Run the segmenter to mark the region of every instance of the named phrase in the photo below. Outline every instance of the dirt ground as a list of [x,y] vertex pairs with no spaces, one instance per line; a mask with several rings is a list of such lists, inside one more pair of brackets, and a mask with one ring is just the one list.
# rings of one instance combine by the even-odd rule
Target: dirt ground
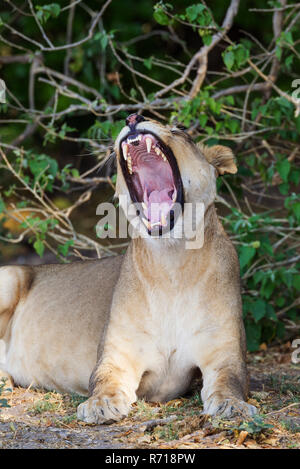
[[[136,403],[129,417],[117,424],[109,425],[88,425],[76,420],[76,406],[85,399],[80,396],[63,394],[28,388],[12,388],[8,380],[0,391],[0,448],[120,448],[176,449],[229,448],[249,449],[300,448],[300,365],[292,364],[290,343],[281,346],[264,350],[248,356],[248,363],[251,379],[249,402],[259,408],[259,415],[252,419],[244,420],[240,418],[229,421],[209,418],[201,415],[202,405],[199,392],[200,384],[196,383],[194,392],[180,399],[176,399],[165,404],[150,404],[140,401]],[[6,404],[11,407],[1,407]]]

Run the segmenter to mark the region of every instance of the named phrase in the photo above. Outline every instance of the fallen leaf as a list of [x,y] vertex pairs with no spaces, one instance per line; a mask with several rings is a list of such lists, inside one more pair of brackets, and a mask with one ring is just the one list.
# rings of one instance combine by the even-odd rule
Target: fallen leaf
[[185,400],[186,399],[174,399],[172,400],[167,402],[166,405],[168,407],[173,407],[177,408],[183,405]]
[[145,435],[144,433],[144,435],[138,438],[137,437],[137,442],[140,443],[150,443],[151,441],[151,436],[149,435]]
[[259,402],[255,399],[252,398],[248,399],[247,403],[252,405],[256,407],[259,407]]
[[132,433],[133,430],[129,430],[125,432],[118,435],[118,437],[123,437],[129,435],[131,433]]
[[248,432],[246,431],[241,431],[237,440],[237,445],[241,445],[243,444],[245,440],[248,435]]
[[256,445],[258,444],[254,441],[256,440],[250,439],[246,441],[245,440],[244,445],[248,448],[259,448],[259,445]]
[[277,438],[269,438],[264,440],[264,444],[267,444],[273,446],[277,446],[278,441]]
[[228,444],[230,443],[230,439],[228,438],[224,438],[220,439],[220,440],[218,444],[222,445],[223,444]]
[[259,347],[260,350],[265,351],[267,350],[267,344],[266,343],[262,343]]

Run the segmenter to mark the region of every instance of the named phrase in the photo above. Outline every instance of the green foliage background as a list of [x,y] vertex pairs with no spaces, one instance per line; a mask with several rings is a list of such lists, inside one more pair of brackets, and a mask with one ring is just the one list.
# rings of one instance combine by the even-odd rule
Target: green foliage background
[[[244,316],[249,351],[257,350],[260,344],[289,339],[299,334],[299,300],[300,280],[299,231],[300,211],[299,184],[300,178],[299,153],[300,116],[291,97],[294,90],[292,82],[300,77],[300,54],[299,9],[289,2],[283,12],[280,34],[275,36],[273,20],[276,9],[282,8],[283,2],[273,1],[242,1],[227,36],[210,53],[205,81],[192,99],[189,92],[196,75],[196,67],[185,80],[162,94],[161,89],[180,77],[189,61],[201,47],[210,45],[225,16],[230,2],[193,3],[185,0],[175,0],[169,3],[146,1],[111,1],[89,36],[93,20],[105,3],[94,0],[75,3],[73,19],[70,14],[72,2],[31,1],[35,19],[27,2],[3,2],[0,24],[0,75],[7,83],[7,103],[0,105],[0,143],[5,156],[0,167],[1,196],[0,201],[1,221],[0,232],[3,247],[29,243],[41,257],[50,249],[63,261],[68,261],[70,255],[89,250],[89,255],[119,252],[122,246],[105,247],[94,235],[93,228],[81,234],[80,219],[85,216],[85,205],[91,195],[99,201],[111,196],[114,182],[114,170],[97,172],[100,161],[104,161],[129,112],[140,111],[168,122],[178,122],[187,127],[194,138],[210,145],[218,143],[232,147],[236,155],[239,169],[237,175],[218,179],[218,207],[224,226],[230,234],[239,254],[243,287]],[[16,234],[7,222],[11,217],[16,223],[18,213],[24,213]],[[263,79],[273,70],[275,87]],[[75,47],[63,47],[68,44],[79,42]],[[245,87],[240,93],[234,90],[238,86]],[[76,207],[73,212],[67,210],[75,203]],[[66,40],[71,23],[71,37]],[[250,11],[256,8],[272,11]]]

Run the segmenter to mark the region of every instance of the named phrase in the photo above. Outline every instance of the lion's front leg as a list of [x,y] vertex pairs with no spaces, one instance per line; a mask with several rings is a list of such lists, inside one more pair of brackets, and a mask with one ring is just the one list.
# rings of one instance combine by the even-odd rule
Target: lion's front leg
[[111,395],[105,394],[93,395],[85,402],[79,405],[77,412],[77,418],[87,423],[104,424],[108,424],[119,420],[127,416],[130,410],[132,403],[137,399],[130,399],[124,392],[120,391],[121,392],[116,391]]
[[142,370],[139,364],[138,357],[130,347],[124,348],[108,343],[105,347],[103,354],[92,375],[91,395],[89,399],[80,405],[77,410],[77,418],[88,423],[95,423],[99,424],[117,421],[128,415],[132,405],[137,399],[136,393],[142,374]]
[[226,363],[218,363],[214,367],[204,368],[203,377],[203,388],[201,394],[204,406],[203,413],[214,416],[229,418],[237,416],[250,417],[257,412],[256,408],[246,402],[247,395],[246,393],[245,370],[239,369],[236,365],[231,366]]
[[228,335],[226,341],[222,340],[224,334],[218,333],[216,334],[210,334],[202,340],[202,344],[198,349],[199,365],[203,378],[203,387],[201,393],[204,406],[203,413],[215,416],[220,416],[226,418],[230,418],[239,415],[247,417],[254,415],[257,411],[256,407],[251,405],[246,402],[248,390],[248,378],[243,348],[241,345],[239,334]]

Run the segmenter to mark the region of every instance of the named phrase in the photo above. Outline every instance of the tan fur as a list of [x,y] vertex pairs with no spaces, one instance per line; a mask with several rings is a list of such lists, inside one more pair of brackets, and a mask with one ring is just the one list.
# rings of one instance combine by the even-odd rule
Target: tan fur
[[[124,257],[107,258],[100,261],[80,262],[65,266],[19,267],[0,268],[0,294],[5,291],[0,322],[5,349],[0,365],[19,383],[25,386],[31,384],[60,390],[87,393],[90,374],[90,398],[78,407],[78,417],[88,422],[101,423],[119,419],[128,414],[131,405],[138,397],[156,401],[166,401],[187,391],[196,372],[200,369],[203,376],[202,395],[205,413],[229,416],[237,412],[253,413],[256,409],[244,402],[247,394],[247,375],[245,361],[245,336],[241,313],[241,302],[238,259],[232,244],[219,223],[214,206],[216,169],[219,174],[236,171],[232,151],[224,147],[198,148],[184,132],[164,126],[155,121],[148,120],[137,124],[138,129],[155,133],[171,148],[177,160],[183,183],[185,202],[203,202],[205,207],[205,231],[203,248],[195,250],[185,250],[185,239],[174,240],[142,238],[133,239]],[[116,142],[118,172],[117,183],[117,196],[129,194],[120,167],[119,141],[129,130],[124,127]]]
[[209,163],[213,165],[221,176],[226,173],[236,174],[237,169],[232,151],[229,147],[227,147],[220,145],[215,145],[211,147],[206,146],[202,143],[198,143],[197,146],[203,154]]
[[[67,265],[52,265],[28,267],[9,266],[0,268],[0,295],[1,303],[0,318],[1,342],[0,368],[10,374],[16,383],[25,386],[32,385],[60,391],[87,394],[89,378],[97,358],[97,347],[107,321],[112,294],[119,274],[122,256],[95,261],[80,262]],[[3,298],[7,298],[12,306],[3,303]],[[31,277],[31,284],[27,282]]]

